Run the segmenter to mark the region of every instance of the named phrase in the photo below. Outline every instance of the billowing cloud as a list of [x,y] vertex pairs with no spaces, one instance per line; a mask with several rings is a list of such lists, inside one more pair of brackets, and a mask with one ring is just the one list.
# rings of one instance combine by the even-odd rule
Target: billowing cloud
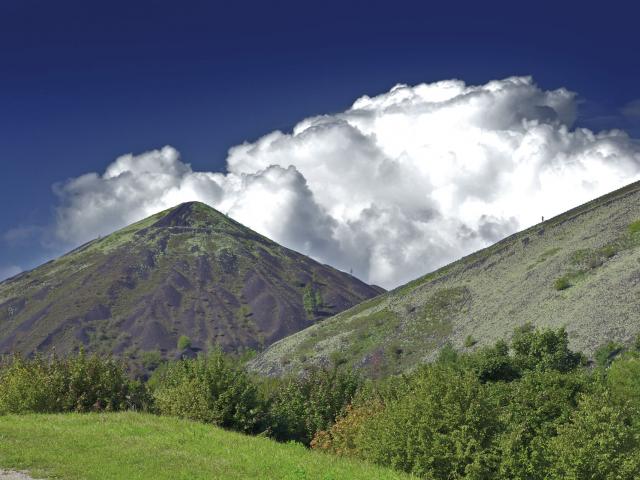
[[355,274],[367,281],[391,288],[530,225],[640,178],[640,144],[619,130],[596,133],[573,125],[576,117],[576,95],[565,89],[543,91],[529,77],[516,77],[471,87],[458,79],[414,86],[399,85],[379,96],[359,98],[346,112],[303,119],[290,133],[275,131],[255,141],[230,148],[225,173],[194,172],[173,147],[119,158],[102,174],[90,173],[55,186],[61,201],[57,211],[57,237],[71,244],[78,244],[183,201],[199,200],[209,204],[259,232],[291,248]]

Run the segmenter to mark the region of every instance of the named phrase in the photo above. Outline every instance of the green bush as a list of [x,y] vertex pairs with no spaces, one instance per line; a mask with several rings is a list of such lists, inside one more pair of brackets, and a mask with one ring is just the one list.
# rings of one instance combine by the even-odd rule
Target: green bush
[[478,342],[470,335],[469,335],[465,338],[464,343],[464,347],[469,348],[473,347]]
[[535,370],[527,373],[518,381],[492,389],[500,408],[500,420],[502,431],[497,440],[497,449],[500,462],[495,478],[539,480],[546,479],[551,461],[547,442],[556,435],[559,427],[567,422],[577,405],[579,395],[589,390],[591,384],[583,373],[563,373],[552,370],[547,371]]
[[631,355],[627,354],[614,360],[606,372],[606,386],[611,395],[611,399],[619,404],[629,403],[640,411],[640,358],[635,355]]
[[639,220],[632,222],[628,227],[628,232],[632,235],[637,234],[635,233],[640,233],[640,220]]
[[573,480],[598,479],[632,480],[640,478],[640,430],[638,426],[639,411],[628,404],[616,405],[608,392],[604,390],[596,394],[585,396],[571,416],[571,421],[558,428],[558,435],[549,439],[549,450],[552,456],[547,478]]
[[183,350],[191,347],[191,340],[188,336],[182,335],[181,335],[178,340],[177,345],[177,349],[179,350]]
[[35,412],[40,413],[97,411],[101,410],[112,411],[128,409],[147,409],[150,401],[144,386],[127,378],[124,365],[110,358],[103,359],[95,355],[89,356],[81,351],[78,355],[64,359],[54,356],[48,359],[40,355],[30,360],[15,356],[5,359],[0,370],[0,413],[20,413]]
[[477,378],[482,382],[511,381],[519,377],[520,373],[513,358],[509,354],[509,348],[506,342],[502,341],[498,341],[494,346],[484,348],[465,358],[465,364],[468,369],[474,372]]
[[343,456],[350,456],[357,457],[362,456],[362,452],[358,449],[358,443],[360,442],[364,424],[370,419],[381,412],[384,407],[380,400],[372,400],[358,405],[351,404],[347,406],[344,413],[329,430],[322,430],[316,433],[311,443],[311,448],[325,452]]
[[155,378],[153,395],[158,413],[192,419],[244,432],[256,431],[263,416],[262,404],[258,396],[256,385],[251,381],[247,374],[221,352],[217,350],[207,356],[201,356],[195,359],[185,359],[171,363]]
[[411,473],[423,478],[438,479],[467,478],[490,478],[496,461],[492,451],[492,442],[499,428],[497,409],[490,400],[485,389],[473,373],[461,371],[439,364],[433,364],[422,368],[404,381],[409,383],[407,390],[396,398],[386,399],[384,408],[377,414],[366,418],[356,441],[356,449],[364,459]]
[[352,400],[356,393],[361,382],[360,378],[354,373],[347,370],[335,367],[330,369],[322,368],[312,369],[299,378],[293,378],[283,381],[271,399],[269,410],[269,428],[273,436],[280,441],[294,440],[309,445],[316,432],[330,428],[337,418]]
[[554,283],[554,288],[559,291],[561,291],[569,288],[572,286],[569,280],[566,276],[564,276],[556,279]]
[[548,370],[556,370],[562,372],[569,372],[578,367],[583,361],[583,356],[579,353],[574,352],[569,349],[569,342],[566,330],[562,328],[555,331],[551,329],[537,330],[528,324],[516,330],[512,341],[511,348],[514,354],[514,359],[520,370],[531,370],[535,369]]

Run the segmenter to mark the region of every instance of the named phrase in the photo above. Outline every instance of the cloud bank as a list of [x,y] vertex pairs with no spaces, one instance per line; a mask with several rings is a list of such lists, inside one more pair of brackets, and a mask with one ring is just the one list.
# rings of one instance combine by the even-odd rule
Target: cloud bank
[[231,147],[227,160],[227,172],[197,172],[184,162],[177,151],[169,146],[142,154],[120,156],[102,174],[89,173],[55,186],[60,202],[57,210],[56,237],[69,244],[79,244],[181,202],[199,199],[275,241],[354,274],[368,282],[392,288],[517,231],[640,178],[640,143],[619,130],[596,133],[573,125],[576,117],[576,95],[563,88],[551,91],[542,90],[528,77],[513,77],[472,87],[457,79],[413,86],[399,85],[376,97],[361,96],[346,112],[303,119],[289,132],[274,131],[253,142]]

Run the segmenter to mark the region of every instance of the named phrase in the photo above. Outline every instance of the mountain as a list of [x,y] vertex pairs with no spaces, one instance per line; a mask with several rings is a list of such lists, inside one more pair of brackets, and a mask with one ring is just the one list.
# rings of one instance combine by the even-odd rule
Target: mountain
[[601,345],[610,341],[630,343],[640,330],[640,182],[630,185],[507,238],[493,245],[284,339],[276,343],[252,361],[251,367],[263,373],[274,374],[300,369],[306,365],[334,360],[360,368],[372,376],[400,372],[435,358],[439,350],[448,342],[457,350],[466,351],[509,338],[515,328],[526,323],[548,327],[566,327],[572,347],[591,355]]
[[152,216],[108,236],[92,241],[53,261],[0,283],[0,353],[19,351],[24,354],[54,349],[63,354],[84,346],[88,351],[121,354],[134,359],[150,351],[163,356],[180,354],[177,348],[179,337],[186,336],[180,348],[190,354],[217,344],[228,350],[240,350],[246,347],[260,348],[382,292],[381,288],[369,286],[349,275],[283,247],[256,233],[206,205],[196,202],[183,204]]

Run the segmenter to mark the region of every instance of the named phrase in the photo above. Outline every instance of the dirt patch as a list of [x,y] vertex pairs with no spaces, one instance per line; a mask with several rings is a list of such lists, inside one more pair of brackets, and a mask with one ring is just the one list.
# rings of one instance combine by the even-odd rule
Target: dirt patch
[[34,480],[34,478],[23,472],[10,471],[6,470],[0,470],[0,480]]

